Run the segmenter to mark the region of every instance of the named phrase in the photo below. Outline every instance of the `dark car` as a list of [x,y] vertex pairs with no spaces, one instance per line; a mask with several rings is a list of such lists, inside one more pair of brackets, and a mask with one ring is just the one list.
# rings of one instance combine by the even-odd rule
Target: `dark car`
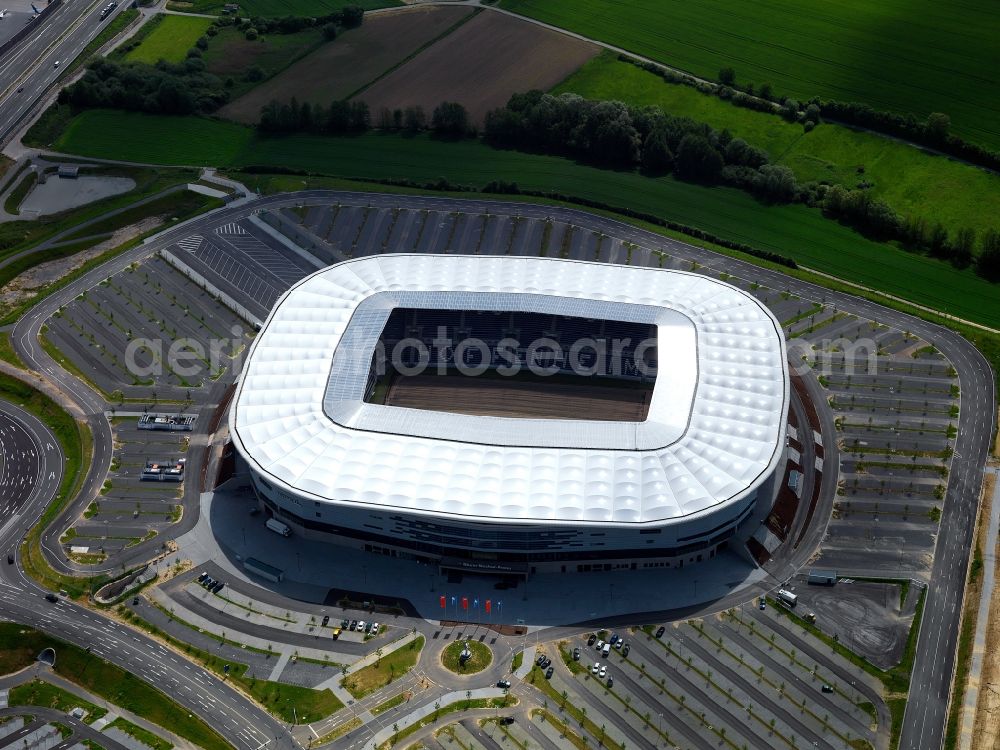
[[614,684],[614,681],[612,676],[608,676],[607,678],[606,685],[608,688],[612,688]]
[[198,576],[197,581],[199,583],[203,583],[209,576],[207,572],[203,572]]
[[579,660],[581,655],[581,651],[579,647],[577,647],[573,649],[572,656],[574,661],[578,661]]
[[822,692],[825,693],[832,693],[834,692],[833,687],[827,684],[823,684],[821,688]]
[[542,663],[540,666],[544,669],[545,669],[549,668],[552,662],[550,658],[546,657],[545,656]]
[[225,585],[223,581],[217,581],[212,588],[212,593],[217,593],[222,590]]
[[623,645],[622,649],[622,653],[623,657],[627,657],[630,651],[630,645],[626,643],[626,644]]
[[346,630],[350,628],[350,623],[348,619],[342,619],[341,624],[341,628],[342,630]]
[[536,665],[540,667],[543,667],[546,656],[545,658],[544,654],[540,654],[537,658],[536,661]]
[[588,639],[587,643],[588,647],[593,646],[597,639],[597,637],[595,634],[591,634]]
[[506,689],[510,689],[511,685],[510,681],[505,679],[501,679],[495,684],[499,688]]
[[45,595],[46,600],[53,603],[57,603],[60,599],[53,593],[50,592]]
[[322,623],[321,623],[324,627],[328,625],[330,619],[329,615],[325,615],[322,619]]
[[135,606],[139,605],[140,601],[138,596],[134,596],[132,600],[132,605]]
[[759,610],[763,610],[762,611],[766,609],[766,601],[764,597],[760,597],[759,604]]
[[551,679],[552,676],[554,672],[554,668],[550,666],[546,669],[545,675],[546,679]]
[[500,724],[504,726],[508,726],[514,723],[515,721],[514,717],[502,717],[500,720]]
[[356,630],[357,624],[357,620],[352,620],[350,624],[349,629],[352,631]]
[[656,638],[660,638],[664,635],[665,631],[665,627],[664,626],[660,626],[657,630],[655,634]]
[[15,560],[15,557],[13,553],[8,553],[7,558],[7,563],[10,564],[14,564]]

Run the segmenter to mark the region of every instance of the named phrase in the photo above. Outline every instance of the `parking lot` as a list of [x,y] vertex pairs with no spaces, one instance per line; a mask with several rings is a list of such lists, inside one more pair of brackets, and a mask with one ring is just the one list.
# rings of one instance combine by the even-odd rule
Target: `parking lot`
[[142,480],[142,473],[147,463],[185,458],[191,433],[139,430],[136,417],[116,417],[114,421],[115,446],[111,470],[100,495],[89,505],[84,514],[63,538],[65,543],[91,548],[87,553],[74,556],[81,562],[96,562],[142,540],[153,537],[181,518],[183,482]]
[[240,355],[253,332],[239,317],[160,258],[154,258],[102,282],[57,312],[47,323],[44,337],[90,381],[95,384],[113,401],[132,399],[203,401],[209,388],[232,369],[232,357]]

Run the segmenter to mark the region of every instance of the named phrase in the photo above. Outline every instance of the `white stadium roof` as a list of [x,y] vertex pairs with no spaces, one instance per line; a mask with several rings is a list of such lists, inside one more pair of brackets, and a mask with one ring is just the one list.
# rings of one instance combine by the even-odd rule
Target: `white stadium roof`
[[[693,273],[544,258],[430,255],[382,255],[350,261],[319,271],[298,283],[279,300],[251,348],[230,418],[233,437],[254,469],[284,490],[326,503],[505,522],[590,523],[608,525],[660,524],[716,509],[747,494],[771,473],[780,459],[788,394],[788,379],[781,326],[754,297],[730,285]],[[656,324],[659,367],[647,418],[645,422],[601,422],[476,416],[365,404],[363,397],[375,344],[392,309],[399,308],[511,310]]]

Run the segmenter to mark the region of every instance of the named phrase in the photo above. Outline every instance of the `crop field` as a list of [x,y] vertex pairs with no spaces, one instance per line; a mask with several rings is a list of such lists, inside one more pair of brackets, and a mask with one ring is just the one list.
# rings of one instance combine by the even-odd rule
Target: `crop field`
[[401,178],[432,182],[443,176],[453,183],[479,188],[493,180],[514,181],[523,189],[555,191],[633,209],[710,231],[718,236],[789,255],[805,266],[897,295],[935,309],[994,326],[1000,325],[1000,288],[948,264],[871,241],[801,205],[767,206],[736,189],[700,187],[667,177],[651,179],[632,172],[603,170],[581,165],[566,159],[493,149],[475,140],[446,142],[423,136],[414,138],[376,133],[339,139],[308,135],[259,139],[249,127],[203,118],[181,118],[92,110],[77,116],[55,145],[56,150],[85,156],[167,164],[256,165],[290,168],[331,175],[368,179]]
[[583,34],[713,80],[722,66],[734,67],[739,82],[772,83],[776,92],[805,100],[815,95],[830,99],[866,102],[879,109],[912,112],[921,118],[934,111],[950,114],[956,134],[997,149],[1000,145],[1000,46],[995,41],[1000,22],[1000,6],[994,3],[845,0],[835,3],[818,0],[768,0],[754,3],[732,0],[502,0],[504,8]]
[[266,78],[279,73],[324,43],[324,38],[319,28],[308,28],[292,34],[271,34],[253,41],[246,40],[242,33],[231,27],[226,27],[210,40],[209,45],[203,56],[208,71],[223,78],[233,77],[234,85],[229,87],[230,97],[237,98],[260,84],[246,80],[243,74],[251,67],[259,67]]
[[[272,100],[287,101],[296,96],[297,100],[324,104],[348,97],[469,16],[472,8],[438,6],[419,6],[403,11],[374,15],[366,18],[362,26],[342,33],[335,41],[324,44],[283,71],[222,108],[219,116],[249,124],[257,122],[262,107]],[[231,65],[230,56],[219,53],[219,64]]]
[[548,89],[599,52],[598,47],[504,14],[483,12],[367,89],[360,96],[373,110],[420,105],[429,113],[443,101],[458,101],[466,107],[473,121],[480,123],[487,110],[504,105],[513,93],[534,89]]
[[988,228],[1000,228],[1000,175],[941,156],[937,156],[892,139],[838,125],[824,124],[806,134],[801,125],[786,122],[781,117],[738,107],[684,85],[667,83],[657,76],[605,53],[589,62],[553,89],[553,93],[573,92],[592,99],[616,99],[638,105],[657,105],[670,113],[707,123],[719,130],[725,129],[769,153],[773,162],[791,167],[799,181],[823,180],[853,188],[865,180],[875,196],[888,202],[898,213],[922,215],[931,223],[938,221],[953,230],[970,226],[981,232]]
[[125,56],[126,60],[154,64],[162,59],[172,62],[180,62],[184,60],[187,52],[205,32],[211,23],[211,19],[207,18],[170,15],[163,18],[141,44]]
[[[315,16],[326,15],[347,5],[356,5],[366,10],[402,5],[398,0],[244,0],[239,3],[241,14],[250,17]],[[228,0],[168,0],[167,9],[195,13],[219,14]]]

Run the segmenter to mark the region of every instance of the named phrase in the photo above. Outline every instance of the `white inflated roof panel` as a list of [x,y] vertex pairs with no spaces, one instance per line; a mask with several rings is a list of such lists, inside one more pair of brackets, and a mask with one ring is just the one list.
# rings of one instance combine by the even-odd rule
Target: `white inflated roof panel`
[[[753,296],[720,281],[687,272],[539,258],[431,255],[382,255],[346,262],[317,272],[298,283],[280,299],[254,342],[244,369],[230,420],[234,439],[253,468],[284,489],[316,500],[513,523],[531,521],[616,525],[660,524],[709,511],[745,496],[770,474],[780,458],[788,396],[788,377],[781,326]],[[372,352],[388,314],[396,307],[454,309],[519,310],[656,324],[659,367],[646,422],[627,423],[483,417],[365,404],[362,399]]]

